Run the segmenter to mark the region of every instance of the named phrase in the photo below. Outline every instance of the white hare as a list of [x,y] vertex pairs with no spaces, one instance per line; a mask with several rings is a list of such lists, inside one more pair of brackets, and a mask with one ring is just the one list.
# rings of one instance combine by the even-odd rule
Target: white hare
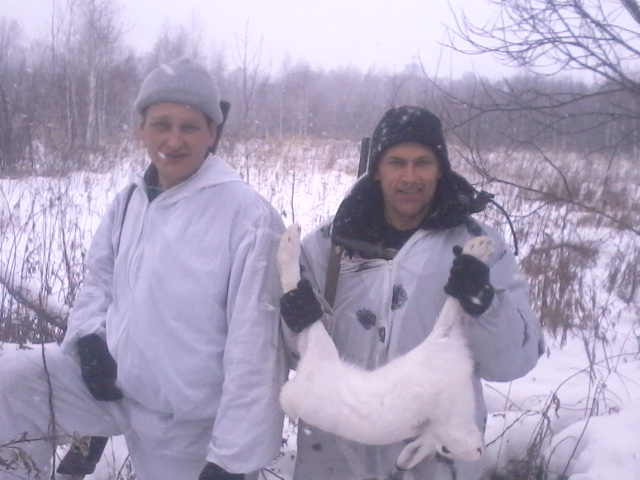
[[[446,457],[471,461],[479,459],[484,451],[482,435],[475,422],[475,400],[472,380],[474,365],[467,346],[462,324],[467,316],[456,299],[448,297],[431,334],[418,346],[404,355],[373,371],[368,371],[342,361],[332,340],[321,321],[317,321],[300,333],[297,340],[300,358],[295,377],[283,386],[280,396],[280,402],[285,413],[292,419],[301,418],[310,425],[360,443],[375,445],[383,445],[403,441],[409,442],[398,457],[397,467],[402,470],[411,469],[423,459],[437,452]],[[295,288],[299,279],[300,227],[295,224],[288,228],[282,238],[278,255],[278,265],[283,291],[287,292]],[[486,262],[495,250],[489,237],[476,237],[466,243],[462,251]]]

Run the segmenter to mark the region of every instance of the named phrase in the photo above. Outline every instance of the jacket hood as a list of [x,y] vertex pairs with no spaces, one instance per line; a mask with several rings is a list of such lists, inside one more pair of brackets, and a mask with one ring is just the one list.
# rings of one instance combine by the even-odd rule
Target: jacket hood
[[[172,199],[177,200],[196,191],[207,187],[224,183],[237,181],[244,182],[239,173],[220,157],[210,154],[205,160],[198,170],[190,177],[184,181],[168,190]],[[144,175],[139,176],[135,179],[135,183],[146,188],[155,176],[157,180],[157,168],[152,164],[145,170]]]
[[[361,242],[365,242],[369,248],[382,245],[382,228],[385,222],[383,214],[384,206],[381,188],[379,182],[365,173],[354,185],[340,205],[332,223],[331,236],[333,244],[341,245],[353,250]],[[439,180],[436,190],[432,207],[427,215],[418,227],[426,230],[445,229],[464,224],[474,211],[473,207],[476,191],[466,179],[453,171],[449,171]]]

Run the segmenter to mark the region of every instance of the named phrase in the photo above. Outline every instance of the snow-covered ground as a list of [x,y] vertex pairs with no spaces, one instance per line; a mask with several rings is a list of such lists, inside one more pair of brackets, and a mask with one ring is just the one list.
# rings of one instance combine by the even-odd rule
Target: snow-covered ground
[[[606,320],[596,336],[592,330],[577,330],[564,338],[547,336],[547,351],[536,368],[525,377],[510,383],[486,383],[485,394],[490,412],[486,433],[487,451],[482,463],[486,470],[524,465],[523,460],[540,451],[549,480],[640,480],[640,327],[637,308],[615,299],[607,303]],[[129,164],[102,175],[78,173],[64,179],[27,178],[19,180],[0,180],[0,259],[0,268],[16,262],[21,250],[16,244],[28,244],[25,224],[31,222],[51,237],[74,225],[77,244],[86,246],[108,199],[127,183],[131,169]],[[277,154],[253,148],[248,169],[240,151],[234,152],[234,162],[247,178],[282,213],[285,223],[300,222],[304,234],[333,212],[355,177],[357,145],[348,141],[331,145],[298,144],[295,149],[280,148]],[[121,438],[113,438],[98,468],[87,480],[111,480],[128,471],[126,446]],[[285,420],[283,452],[270,469],[284,480],[291,479],[295,454],[296,425]],[[68,215],[52,214],[56,207],[53,198]],[[14,346],[6,344],[0,348],[0,362],[2,350]],[[49,289],[55,298],[56,284]],[[278,478],[265,472],[264,478]],[[608,262],[606,255],[599,262]],[[301,157],[306,161],[301,169]]]
[[640,366],[639,349],[640,329],[636,315],[628,314],[610,331],[612,340],[597,347],[595,357],[588,357],[584,336],[572,334],[562,348],[557,339],[548,338],[549,348],[536,367],[526,376],[513,382],[503,384],[489,383],[485,385],[485,394],[490,412],[486,437],[488,447],[483,463],[488,468],[505,466],[510,462],[525,457],[528,449],[538,441],[548,469],[549,479],[589,480],[640,479]]

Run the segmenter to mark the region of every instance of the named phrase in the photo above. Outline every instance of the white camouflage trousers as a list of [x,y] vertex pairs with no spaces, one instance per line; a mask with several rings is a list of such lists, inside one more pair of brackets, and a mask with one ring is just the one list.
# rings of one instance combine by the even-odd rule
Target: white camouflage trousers
[[[56,344],[47,344],[44,350],[45,370],[41,346],[37,346],[30,350],[16,350],[14,346],[0,346],[0,460],[5,459],[18,448],[28,454],[40,471],[39,477],[45,479],[50,477],[53,449],[52,435],[78,435],[105,436],[124,435],[138,480],[157,480],[196,479],[206,462],[206,452],[211,436],[213,422],[195,421],[191,422],[175,421],[170,414],[149,411],[136,402],[126,399],[114,402],[103,402],[94,400],[83,382],[78,360],[62,351]],[[0,480],[14,480],[36,478],[36,472],[10,470],[0,462]],[[52,401],[54,416],[51,412],[50,402]],[[55,429],[52,423],[55,416]]]

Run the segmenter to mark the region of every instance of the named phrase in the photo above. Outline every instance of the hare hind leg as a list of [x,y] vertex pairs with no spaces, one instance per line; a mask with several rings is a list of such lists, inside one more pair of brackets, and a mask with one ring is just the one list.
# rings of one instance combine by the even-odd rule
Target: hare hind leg
[[300,271],[299,262],[301,251],[300,239],[301,235],[301,228],[299,224],[293,222],[286,230],[281,238],[277,255],[277,266],[283,291],[283,294],[295,289],[300,279]]

